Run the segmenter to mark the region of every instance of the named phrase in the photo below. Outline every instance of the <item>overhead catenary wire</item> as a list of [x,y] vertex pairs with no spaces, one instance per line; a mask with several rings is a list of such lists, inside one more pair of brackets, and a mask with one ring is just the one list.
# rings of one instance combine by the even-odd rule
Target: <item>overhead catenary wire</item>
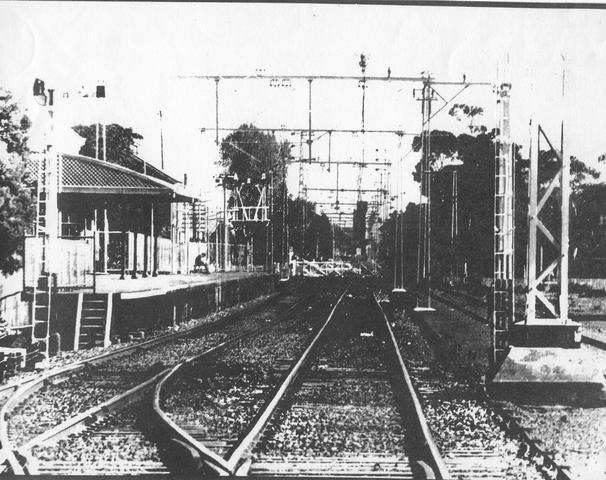
[[[422,126],[421,137],[425,137],[425,144],[430,145],[429,132],[426,132],[426,124],[471,85],[493,85],[488,82],[454,82],[445,82],[437,81],[429,75],[393,77],[366,76],[365,66],[365,59],[361,55],[362,76],[314,75],[267,75],[263,74],[247,75],[180,75],[179,78],[190,78],[214,80],[215,84],[215,140],[218,145],[219,131],[244,131],[249,129],[219,127],[218,119],[219,107],[218,87],[221,80],[269,80],[275,84],[277,78],[282,86],[292,86],[291,80],[307,80],[309,92],[308,113],[308,123],[307,128],[287,128],[283,125],[277,128],[249,128],[258,131],[269,131],[275,136],[277,132],[303,133],[307,129],[308,157],[308,163],[313,164],[312,143],[328,135],[328,171],[330,171],[334,163],[341,163],[332,159],[332,133],[362,134],[362,162],[351,162],[353,166],[359,169],[357,186],[359,192],[358,197],[361,201],[363,168],[374,164],[370,162],[365,162],[365,133],[384,134],[397,134],[400,140],[404,136],[419,136],[418,132],[407,132],[397,129],[366,129],[365,114],[365,106],[367,82],[421,82],[425,85],[458,85],[463,87],[453,97],[446,99],[436,91],[435,93],[445,103],[435,112],[425,117]],[[317,80],[329,80],[358,81],[362,89],[362,122],[361,129],[338,129],[334,128],[318,129],[312,129],[312,83]],[[425,211],[428,230],[425,234],[427,242],[427,248],[431,246],[430,240],[431,216],[430,208],[424,208],[421,204],[420,208]],[[403,241],[403,215],[397,214],[397,237]],[[401,185],[397,194],[397,211],[403,212]],[[429,275],[430,252],[427,251],[427,262],[423,262],[425,273]],[[408,154],[400,156],[398,169],[403,171],[403,163]],[[305,204],[304,204],[302,239],[304,243],[304,233],[306,221]],[[307,188],[300,186],[300,193],[304,193],[307,200]],[[430,172],[423,171],[421,183],[424,177],[430,176]],[[236,145],[231,143],[233,147],[244,153],[249,154]],[[425,188],[430,196],[431,188],[428,184]],[[303,165],[300,165],[300,181],[302,177]],[[380,204],[380,192],[377,196],[377,204]],[[313,133],[321,133],[315,139]],[[400,171],[397,177],[401,177],[404,172]],[[252,144],[255,142],[246,142],[241,144]],[[400,269],[400,275],[403,276],[403,269]],[[253,156],[249,155],[256,161],[260,161]],[[344,160],[343,165],[350,163]],[[318,164],[325,163],[317,160]],[[337,202],[339,193],[337,188]],[[430,160],[426,160],[427,166]],[[402,179],[398,178],[398,184]]]

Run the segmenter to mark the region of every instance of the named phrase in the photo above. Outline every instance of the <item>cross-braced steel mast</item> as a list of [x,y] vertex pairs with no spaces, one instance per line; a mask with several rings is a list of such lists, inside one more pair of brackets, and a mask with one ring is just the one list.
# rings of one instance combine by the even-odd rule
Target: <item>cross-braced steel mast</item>
[[492,355],[491,360],[494,366],[499,365],[508,353],[509,345],[509,334],[514,314],[514,193],[513,184],[514,174],[512,145],[510,135],[510,127],[509,108],[511,84],[504,83],[499,88],[497,94],[498,134],[495,156],[494,231],[493,307],[491,319],[492,341]]

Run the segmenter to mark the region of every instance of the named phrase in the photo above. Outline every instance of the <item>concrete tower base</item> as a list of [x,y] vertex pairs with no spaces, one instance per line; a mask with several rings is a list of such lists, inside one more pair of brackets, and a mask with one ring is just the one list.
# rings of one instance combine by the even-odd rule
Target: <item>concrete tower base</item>
[[606,366],[597,364],[590,351],[584,348],[528,347],[512,347],[508,355],[493,379],[488,385],[488,392],[493,398],[524,404],[557,405],[578,405],[593,406],[606,405],[606,380],[604,375]]

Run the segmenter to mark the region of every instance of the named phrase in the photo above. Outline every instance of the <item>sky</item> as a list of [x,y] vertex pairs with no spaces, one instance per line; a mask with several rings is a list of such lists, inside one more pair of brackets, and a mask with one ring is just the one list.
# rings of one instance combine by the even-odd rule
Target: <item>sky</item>
[[[31,91],[35,77],[70,96],[57,104],[57,123],[65,139],[62,144],[65,151],[78,147],[68,132],[71,125],[105,122],[131,127],[144,136],[138,152],[148,162],[160,166],[160,109],[163,113],[165,170],[180,180],[186,172],[191,186],[211,190],[219,153],[215,144],[215,81],[179,77],[189,75],[254,74],[259,68],[269,75],[359,75],[358,57],[364,52],[368,60],[367,75],[385,76],[417,76],[426,71],[440,81],[478,81],[494,83],[511,82],[511,119],[513,140],[528,146],[529,120],[542,125],[552,138],[558,138],[560,121],[565,121],[565,150],[597,168],[597,158],[606,151],[606,10],[589,10],[356,5],[75,2],[1,2],[0,11],[0,85],[8,87],[33,119],[36,133],[44,129],[46,115],[33,101]],[[272,88],[267,80],[221,81],[219,87],[219,123],[222,128],[236,127],[245,121],[266,128],[308,128],[308,81],[292,81],[289,87]],[[411,136],[333,134],[330,159],[403,162],[390,172],[392,193],[403,192],[399,204],[418,200],[418,190],[410,175],[419,155],[410,152]],[[413,98],[414,83],[368,83],[365,104],[365,129],[394,129],[416,134],[421,128],[420,103]],[[361,127],[361,90],[355,81],[315,81],[312,86],[312,127],[329,129]],[[453,101],[481,106],[486,111],[479,121],[490,129],[495,125],[495,94],[490,86],[469,87]],[[314,165],[304,170],[307,187],[336,186],[336,170]],[[432,120],[432,127],[462,132],[467,126],[448,116],[448,106]],[[81,88],[89,89],[101,80],[106,86],[107,97],[104,101],[78,98]],[[355,188],[358,170],[341,166],[340,188]],[[370,189],[377,187],[382,171],[369,168],[363,172],[363,187]],[[328,135],[313,142],[313,157],[328,160]],[[458,86],[437,86],[438,93],[448,100],[460,90]],[[299,135],[277,133],[278,138],[292,140],[294,156],[299,157]],[[298,189],[298,165],[289,171],[289,188],[296,194]],[[320,200],[323,194],[309,192],[310,198]],[[565,75],[565,89],[562,97],[562,71]]]

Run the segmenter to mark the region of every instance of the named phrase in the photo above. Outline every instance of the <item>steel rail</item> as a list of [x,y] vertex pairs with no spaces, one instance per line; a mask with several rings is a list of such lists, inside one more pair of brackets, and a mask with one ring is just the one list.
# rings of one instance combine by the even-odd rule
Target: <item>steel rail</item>
[[[551,458],[550,454],[540,447],[541,439],[536,439],[531,437],[528,431],[519,425],[518,420],[512,413],[492,400],[484,389],[481,394],[480,398],[485,401],[489,408],[501,418],[500,424],[503,429],[511,433],[521,444],[526,446],[530,451],[538,455],[544,465],[550,465],[556,468],[558,480],[571,480],[570,474],[564,470],[568,467],[559,465]],[[428,337],[431,342],[439,346],[446,347],[444,339],[438,335],[423,322],[421,322],[422,331],[424,336]],[[469,316],[470,319],[483,323],[487,323],[486,319],[478,320],[480,316],[459,305],[455,302],[451,301],[450,305],[464,314]],[[418,315],[422,315],[421,311]]]
[[[287,377],[275,393],[249,432],[234,450],[228,459],[227,464],[230,469],[230,473],[237,476],[246,474],[241,469],[246,467],[244,457],[255,441],[263,431],[278,405],[283,399],[288,389],[295,381],[306,364],[313,349],[317,346],[333,317],[336,310],[351,287],[351,283],[344,291],[334,306],[328,318],[289,373]],[[416,429],[419,433],[423,443],[422,447],[425,459],[411,459],[426,478],[435,478],[439,480],[452,480],[450,475],[431,435],[420,404],[398,348],[390,324],[377,299],[373,296],[374,301],[384,320],[397,356],[401,373],[406,388],[406,392],[413,406],[416,423]]]
[[373,298],[383,318],[391,340],[392,345],[395,350],[401,375],[404,378],[406,389],[412,403],[418,430],[421,434],[424,443],[423,447],[426,458],[435,475],[438,480],[447,480],[451,479],[450,474],[442,457],[436,445],[424,415],[421,404],[416,394],[411,378],[405,365],[396,339],[389,321],[375,294],[373,294]]
[[[69,364],[53,368],[38,375],[27,376],[5,385],[0,386],[0,395],[18,390],[21,386],[35,381],[41,377],[50,374],[55,374],[59,375],[72,370],[75,366],[96,365],[133,352],[142,349],[147,349],[173,340],[177,340],[181,337],[196,334],[200,330],[212,327],[220,326],[221,322],[230,321],[223,318],[221,318],[213,322],[195,325],[185,328],[176,332],[171,332],[163,333],[147,340],[122,347],[87,358],[81,359]],[[273,292],[264,299],[258,306],[268,303],[281,295],[277,292]],[[0,443],[3,430],[0,426]],[[233,315],[239,315],[244,312],[237,311]]]
[[[42,388],[47,381],[65,376],[84,369],[89,365],[94,366],[134,353],[178,340],[181,338],[201,333],[223,325],[232,321],[245,313],[241,311],[234,311],[232,317],[220,318],[215,321],[191,326],[177,332],[170,332],[162,334],[148,340],[77,361],[66,365],[49,370],[39,375],[27,377],[7,385],[0,387],[0,394],[13,392],[0,409],[0,465],[8,461],[12,469],[22,467],[16,465],[12,445],[8,437],[8,420],[10,412],[24,397],[33,394],[37,389]],[[262,306],[281,296],[275,292],[269,295],[258,304],[249,308]],[[62,431],[72,427],[68,424],[73,418],[65,421],[63,427],[52,427]],[[151,378],[159,379],[158,374]]]
[[[173,369],[173,367],[167,367],[167,368],[128,390],[117,395],[72,417],[37,436],[16,449],[15,453],[23,458],[27,458],[31,456],[31,450],[35,447],[51,440],[56,440],[80,429],[85,429],[86,424],[89,419],[98,417],[103,413],[122,408],[139,399],[153,386]],[[264,326],[258,329],[238,335],[215,346],[196,356],[186,360],[182,363],[187,363],[194,359],[199,359],[226,348],[245,337],[253,335],[269,327]],[[30,474],[37,474],[27,465],[25,471]]]
[[[14,456],[25,460],[24,471],[31,474],[35,474],[35,469],[31,463],[31,451],[35,447],[51,440],[56,440],[76,431],[86,429],[86,425],[91,418],[97,418],[110,411],[123,408],[139,399],[167,375],[177,367],[167,367],[167,368],[129,389],[64,421],[30,440],[24,444],[11,450]],[[65,375],[84,368],[87,361],[82,364],[69,365],[69,367],[58,372],[50,372],[40,377],[35,381],[22,386],[0,410],[0,422],[6,422],[9,410],[26,396],[30,395],[43,386],[49,379]],[[228,347],[246,337],[258,334],[274,325],[276,321],[280,321],[294,307],[290,307],[286,312],[273,322],[268,325],[243,333],[224,341],[202,353],[189,358],[177,366],[188,363],[212,354]],[[0,441],[9,448],[11,444],[7,435],[6,423],[4,428],[0,429]],[[95,358],[94,364],[103,363],[99,357],[103,357],[107,360],[108,354]],[[198,326],[200,327],[214,325],[219,322]],[[191,334],[195,327],[183,333]],[[264,303],[269,303],[269,298]],[[134,345],[139,348],[142,345]]]
[[270,401],[265,407],[256,422],[246,436],[239,443],[227,460],[227,464],[232,474],[236,474],[237,466],[241,461],[244,454],[264,428],[288,388],[296,379],[309,357],[311,352],[317,344],[333,318],[335,312],[344,297],[351,287],[351,283],[344,290],[330,312],[329,316],[288,374]]
[[[188,335],[197,333],[197,331],[208,327],[219,326],[221,322],[225,322],[225,318],[220,318],[213,322],[190,326],[176,332],[169,332],[163,333],[142,342],[138,342],[90,357],[78,360],[69,364],[53,368],[41,374],[42,375],[49,373],[61,373],[62,371],[71,369],[75,365],[95,365],[126,354],[130,353],[134,350],[145,349]],[[41,375],[31,375],[0,386],[0,395],[15,391],[20,387],[25,384],[35,381]],[[256,306],[260,306],[280,296],[278,292],[272,292]],[[187,289],[191,287],[186,285],[177,287],[175,290],[181,289]],[[197,318],[201,318],[217,312],[210,312]],[[237,311],[234,315],[239,315],[243,312]],[[2,433],[2,428],[0,428],[0,438]],[[227,282],[220,282],[221,285]]]
[[[171,368],[155,387],[153,397],[153,411],[157,418],[158,422],[171,438],[181,441],[190,448],[197,452],[205,465],[221,476],[228,476],[232,474],[232,469],[229,462],[213,452],[201,442],[194,438],[182,428],[166,414],[161,407],[160,402],[163,389],[168,388],[171,382],[175,382],[178,372],[182,369],[219,350],[218,348],[213,348],[212,350],[192,357]],[[290,307],[287,311],[282,314],[274,321],[267,325],[253,331],[240,335],[237,339],[233,339],[230,344],[234,343],[246,337],[256,335],[272,328],[278,323],[285,319],[290,313],[301,306],[307,300],[301,300]]]

